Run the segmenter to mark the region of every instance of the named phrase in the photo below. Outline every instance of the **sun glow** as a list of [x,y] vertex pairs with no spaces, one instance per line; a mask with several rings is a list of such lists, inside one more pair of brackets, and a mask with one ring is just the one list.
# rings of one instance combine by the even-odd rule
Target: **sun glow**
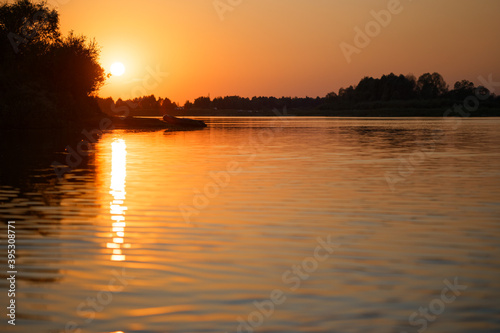
[[111,68],[111,74],[114,76],[122,76],[125,72],[125,67],[123,63],[119,62],[116,62],[112,64],[110,70]]

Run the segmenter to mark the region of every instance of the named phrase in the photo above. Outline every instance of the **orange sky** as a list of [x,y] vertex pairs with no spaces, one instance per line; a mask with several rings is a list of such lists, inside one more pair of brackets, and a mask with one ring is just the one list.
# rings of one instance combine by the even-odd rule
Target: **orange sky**
[[[243,0],[231,10],[218,12],[213,3],[238,3],[238,0],[146,0],[142,1],[96,0],[49,0],[49,4],[56,5],[61,15],[61,27],[64,34],[73,29],[76,33],[96,38],[102,48],[101,61],[107,71],[115,60],[123,62],[128,70],[124,76],[111,78],[100,92],[101,97],[134,97],[145,94],[154,94],[158,97],[167,97],[182,104],[187,100],[208,94],[212,97],[231,95],[251,96],[323,96],[344,86],[355,84],[364,76],[380,76],[389,72],[420,75],[425,72],[440,72],[451,86],[458,79],[468,79],[477,83],[479,74],[485,76],[491,73],[500,80],[500,21],[497,17],[500,12],[500,0],[403,0],[396,6],[397,0]],[[388,6],[394,11],[389,24],[372,33],[370,44],[359,48],[348,63],[340,47],[342,42],[355,46],[355,26],[365,31],[365,26],[374,20],[371,11],[387,10]]]

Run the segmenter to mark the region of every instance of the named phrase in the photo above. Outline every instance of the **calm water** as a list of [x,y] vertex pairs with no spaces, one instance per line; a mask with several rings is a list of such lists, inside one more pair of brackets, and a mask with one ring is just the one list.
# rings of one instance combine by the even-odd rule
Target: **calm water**
[[[208,129],[182,132],[146,131],[116,131],[105,133],[97,143],[91,145],[88,158],[63,152],[67,145],[76,151],[81,136],[50,133],[2,133],[0,139],[0,184],[1,258],[0,305],[3,310],[0,331],[14,332],[413,332],[427,328],[427,332],[500,332],[500,119],[467,119],[457,123],[440,119],[212,118]],[[7,324],[6,221],[16,221],[16,327]],[[65,164],[67,158],[73,168],[58,180],[51,165],[54,161]]]

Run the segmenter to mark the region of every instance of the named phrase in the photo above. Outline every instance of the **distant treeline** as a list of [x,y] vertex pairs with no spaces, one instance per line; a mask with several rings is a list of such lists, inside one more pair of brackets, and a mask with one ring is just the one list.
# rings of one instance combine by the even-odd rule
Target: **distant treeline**
[[468,80],[456,81],[452,90],[439,73],[426,73],[417,78],[412,75],[396,75],[392,73],[379,78],[363,77],[357,85],[339,89],[339,93],[331,92],[326,96],[320,108],[324,110],[342,110],[365,109],[396,108],[435,109],[449,107],[462,102],[469,96],[479,95],[484,106],[500,107],[500,99],[491,93],[483,86],[475,87],[474,83]]
[[322,104],[323,99],[318,97],[314,98],[283,97],[279,98],[271,97],[255,97],[251,99],[237,96],[216,97],[212,100],[208,97],[199,97],[194,102],[186,101],[183,105],[179,105],[168,98],[157,98],[153,95],[127,100],[118,99],[116,102],[111,98],[98,98],[98,103],[102,111],[112,115],[127,114],[133,116],[139,116],[172,114],[179,115],[196,110],[204,110],[211,114],[216,115],[222,113],[221,110],[256,111],[279,109],[286,107],[309,109],[315,108]]
[[[421,75],[418,79],[412,75],[396,75],[392,73],[378,78],[364,77],[357,85],[339,89],[338,93],[334,92],[329,93],[324,97],[292,97],[258,97],[248,98],[236,96],[217,97],[213,99],[209,97],[198,97],[193,102],[187,101],[182,105],[178,105],[167,98],[157,98],[153,95],[125,101],[120,99],[115,103],[112,98],[104,99],[99,99],[99,104],[104,112],[116,114],[117,107],[129,110],[130,115],[162,115],[166,113],[177,115],[189,114],[194,115],[253,115],[257,114],[271,115],[270,110],[275,109],[281,110],[285,107],[299,115],[382,115],[379,111],[383,110],[386,114],[406,116],[417,115],[432,115],[456,104],[461,104],[470,96],[481,96],[481,110],[494,110],[485,115],[500,114],[500,98],[491,93],[483,86],[476,87],[473,82],[465,80],[456,82],[451,89],[439,73],[428,73]],[[370,109],[378,112],[370,113]]]

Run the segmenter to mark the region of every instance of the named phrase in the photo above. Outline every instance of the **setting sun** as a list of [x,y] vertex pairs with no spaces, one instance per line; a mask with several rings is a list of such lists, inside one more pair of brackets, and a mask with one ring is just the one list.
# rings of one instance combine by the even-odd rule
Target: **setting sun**
[[114,76],[122,76],[125,72],[125,66],[120,62],[116,62],[111,65],[111,74]]

